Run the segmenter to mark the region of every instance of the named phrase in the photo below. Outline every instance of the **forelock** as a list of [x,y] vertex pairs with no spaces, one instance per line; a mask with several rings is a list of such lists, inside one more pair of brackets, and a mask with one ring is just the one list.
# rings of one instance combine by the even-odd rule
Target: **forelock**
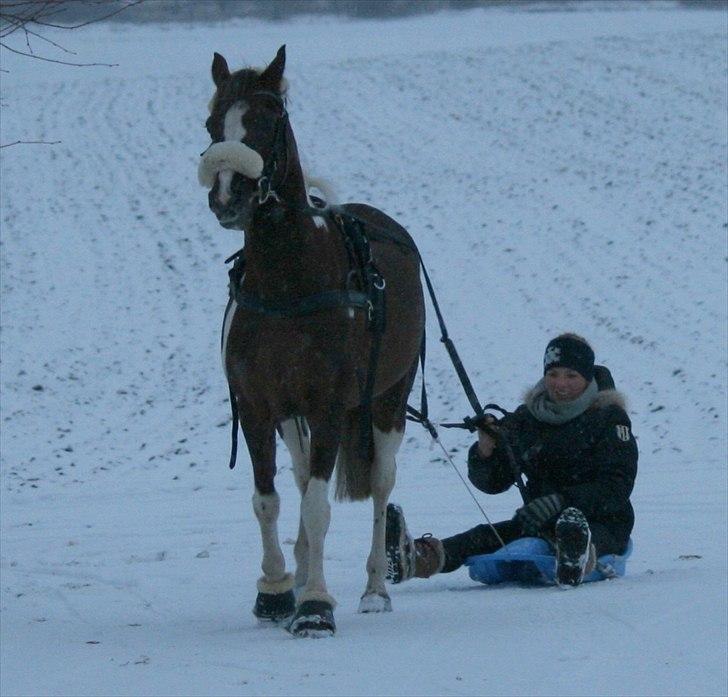
[[[235,102],[245,97],[245,95],[253,89],[257,80],[265,68],[248,67],[232,73],[230,77],[226,82],[222,90],[217,89],[208,104],[208,110],[210,114],[214,113],[217,106],[220,105],[224,113]],[[288,82],[284,76],[279,87],[279,93],[282,98],[285,98],[288,88]]]

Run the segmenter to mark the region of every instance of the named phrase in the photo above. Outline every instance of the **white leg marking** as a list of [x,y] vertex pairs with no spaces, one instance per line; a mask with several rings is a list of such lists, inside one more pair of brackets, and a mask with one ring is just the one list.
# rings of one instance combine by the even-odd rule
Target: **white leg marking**
[[386,508],[390,494],[394,486],[396,475],[396,462],[395,457],[405,433],[394,430],[385,433],[374,427],[373,432],[375,461],[372,476],[373,520],[372,545],[367,562],[368,581],[359,608],[359,612],[379,612],[391,610],[391,604],[385,588],[384,579],[386,567],[385,538]]
[[[281,422],[282,437],[291,455],[295,480],[302,497],[306,491],[310,476],[310,442],[307,425],[304,419],[299,417]],[[299,517],[299,527],[297,539],[294,548],[294,556],[296,561],[295,584],[297,588],[302,588],[306,584],[308,576],[308,558],[309,552],[308,541],[302,517]]]
[[301,508],[301,514],[309,545],[309,559],[308,578],[304,589],[300,597],[301,602],[308,600],[324,600],[330,603],[333,607],[335,603],[334,599],[328,594],[323,571],[323,554],[325,537],[330,523],[330,505],[328,499],[328,482],[317,478],[311,478],[302,499]]
[[232,299],[224,317],[223,330],[221,345],[221,351],[223,371],[227,379],[226,356],[226,351],[228,338],[233,318],[237,309],[237,305],[236,300]]
[[280,508],[280,499],[277,493],[262,495],[256,491],[253,496],[253,507],[260,526],[263,549],[263,558],[261,566],[264,575],[258,580],[258,591],[266,593],[281,593],[291,589],[293,585],[293,576],[285,572],[285,560],[279,543],[277,525]]

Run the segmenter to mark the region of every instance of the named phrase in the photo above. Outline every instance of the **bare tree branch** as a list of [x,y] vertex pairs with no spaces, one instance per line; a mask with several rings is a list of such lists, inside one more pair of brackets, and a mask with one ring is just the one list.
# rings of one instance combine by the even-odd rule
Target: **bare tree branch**
[[[29,2],[28,4],[37,6],[34,12],[32,7],[31,12],[25,17],[13,15],[9,13],[2,12],[2,8],[6,6],[6,3],[0,3],[0,20],[4,21],[6,16],[12,20],[21,22],[21,26],[31,23],[46,27],[70,30],[76,29],[105,20],[122,12],[131,7],[141,4],[145,0],[127,0],[119,7],[113,11],[101,16],[85,21],[74,24],[60,24],[44,21],[46,18],[64,11],[65,0],[57,0],[53,2],[46,0],[36,0],[36,2]],[[21,27],[17,25],[14,31]],[[99,3],[86,3],[90,5]]]
[[52,145],[59,144],[63,141],[25,141],[19,140],[14,142],[5,144],[0,144],[0,149],[17,145],[22,144],[35,144]]
[[37,32],[25,28],[26,33],[48,43],[57,48],[63,52],[73,55],[77,55],[77,53],[68,49],[46,37]]
[[27,50],[11,46],[5,41],[0,43],[0,47],[21,56],[76,67],[89,67],[94,66],[113,67],[117,64],[92,62],[86,63],[75,63],[57,59],[36,53],[31,42],[32,38],[43,41],[65,53],[76,55],[73,51],[67,49],[59,43],[44,36],[39,30],[31,29],[30,25],[45,29],[75,30],[108,19],[134,6],[141,4],[144,0],[104,0],[97,2],[90,0],[79,0],[84,5],[110,6],[114,5],[115,9],[92,19],[66,24],[48,20],[64,12],[70,5],[70,0],[29,0],[10,2],[0,0],[0,39],[6,39],[17,32],[22,32]]
[[58,25],[49,23],[45,23],[44,26],[65,29],[76,29],[107,19],[120,13],[129,8],[140,4],[146,0],[127,0],[127,2],[121,7],[112,12],[97,18],[73,25]]
[[[72,0],[0,0],[0,48],[17,55],[45,62],[75,67],[114,67],[118,64],[95,62],[73,62],[50,57],[35,52],[32,40],[43,42],[46,47],[51,47],[63,53],[73,55],[77,54],[44,35],[44,30],[50,29],[68,31],[81,28],[110,18],[131,7],[144,2],[144,0],[104,0],[97,2],[90,0],[80,0],[76,5],[115,7],[112,11],[91,19],[74,23],[63,24],[54,19],[72,6]],[[26,140],[17,140],[10,143],[0,144],[0,149],[18,145],[28,145],[32,144],[53,145],[58,144],[62,141]],[[12,37],[14,45],[10,45],[7,37]],[[25,50],[19,46],[24,38]],[[0,67],[0,72],[9,73],[6,69]]]
[[95,63],[75,63],[49,58],[18,50],[11,47],[0,41],[0,47],[5,48],[13,53],[43,61],[76,67],[89,67],[93,66],[108,67],[117,67],[119,64]]

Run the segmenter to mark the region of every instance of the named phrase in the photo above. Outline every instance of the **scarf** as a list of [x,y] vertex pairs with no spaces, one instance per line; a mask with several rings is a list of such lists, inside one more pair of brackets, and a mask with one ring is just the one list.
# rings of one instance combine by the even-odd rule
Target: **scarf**
[[592,380],[585,390],[577,399],[567,402],[557,403],[550,400],[543,379],[541,379],[532,390],[526,401],[526,405],[530,413],[539,421],[550,424],[559,425],[567,422],[581,415],[595,400],[599,392],[596,380]]

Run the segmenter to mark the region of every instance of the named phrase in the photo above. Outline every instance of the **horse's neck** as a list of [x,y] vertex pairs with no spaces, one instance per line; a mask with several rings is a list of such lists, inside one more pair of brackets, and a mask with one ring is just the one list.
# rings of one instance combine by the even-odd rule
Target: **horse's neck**
[[262,216],[246,234],[245,252],[246,264],[246,285],[253,292],[271,300],[306,296],[338,286],[345,274],[341,261],[342,250],[334,243],[334,238],[318,228],[309,213],[300,208],[287,207],[282,209],[280,219],[275,215]]
[[300,297],[337,286],[342,283],[347,270],[342,259],[343,250],[336,237],[319,228],[310,213],[307,192],[293,133],[289,129],[287,173],[277,191],[282,203],[271,204],[277,209],[271,214],[259,216],[246,235],[246,282],[262,296],[270,298]]

